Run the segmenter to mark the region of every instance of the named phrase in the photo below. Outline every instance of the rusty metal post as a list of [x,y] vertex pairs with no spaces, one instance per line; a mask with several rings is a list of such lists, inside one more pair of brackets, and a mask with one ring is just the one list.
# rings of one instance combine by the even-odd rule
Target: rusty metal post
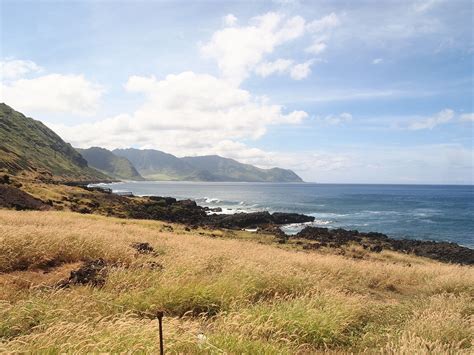
[[164,314],[164,312],[162,311],[158,311],[157,313],[157,317],[159,325],[159,331],[160,349],[160,355],[164,355],[164,351],[163,334],[162,321]]

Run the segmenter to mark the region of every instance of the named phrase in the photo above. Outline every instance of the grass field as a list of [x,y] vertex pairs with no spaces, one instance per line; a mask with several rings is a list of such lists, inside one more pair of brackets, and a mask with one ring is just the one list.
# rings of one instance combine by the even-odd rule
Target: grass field
[[[149,353],[158,351],[157,321],[153,316],[157,310],[165,310],[164,326],[165,346],[168,353],[313,353],[372,352],[413,354],[436,353],[472,353],[474,301],[474,268],[444,264],[421,258],[389,252],[374,254],[349,246],[344,255],[336,255],[337,251],[325,250],[307,252],[274,243],[271,237],[246,233],[196,230],[187,231],[181,226],[152,221],[128,220],[66,212],[21,212],[0,210],[0,352],[123,352],[140,351]],[[53,286],[85,261],[104,258],[109,266],[105,284],[101,287],[77,285],[62,289]],[[151,254],[139,254],[130,245],[136,242],[149,242],[156,251]]]

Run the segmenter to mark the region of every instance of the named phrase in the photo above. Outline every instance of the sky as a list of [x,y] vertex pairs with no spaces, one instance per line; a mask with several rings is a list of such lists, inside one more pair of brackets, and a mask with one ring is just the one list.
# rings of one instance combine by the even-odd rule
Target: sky
[[0,0],[0,100],[26,115],[42,121],[75,147],[101,146],[109,149],[133,147],[157,149],[180,156],[216,154],[265,168],[277,166],[292,169],[306,181],[328,183],[474,184],[473,35],[473,6],[470,0],[359,1],[295,0],[254,1],[106,1],[46,1]]

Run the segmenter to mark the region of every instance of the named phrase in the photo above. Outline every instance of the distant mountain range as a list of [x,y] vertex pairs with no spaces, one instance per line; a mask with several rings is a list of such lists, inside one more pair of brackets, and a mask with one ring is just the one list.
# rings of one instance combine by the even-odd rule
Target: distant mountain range
[[244,164],[232,159],[225,158],[215,155],[179,158],[173,155],[156,150],[147,149],[143,150],[130,148],[128,149],[117,149],[113,150],[114,154],[128,159],[143,177],[148,180],[169,180],[192,181],[234,181],[257,182],[302,182],[303,180],[297,175],[293,171],[279,168],[265,169],[258,168],[248,164]]
[[57,177],[69,180],[110,180],[108,176],[88,166],[87,161],[69,144],[65,142],[55,133],[41,122],[25,116],[3,103],[0,103],[0,169],[5,170],[14,174],[22,171],[39,172],[47,172]]
[[41,122],[25,116],[5,104],[0,104],[0,169],[15,173],[22,171],[34,171],[43,170],[63,179],[81,181],[91,181],[116,179],[140,181],[145,180],[202,181],[259,182],[302,182],[301,178],[292,171],[279,168],[263,169],[231,159],[225,158],[215,155],[179,158],[174,155],[151,149],[116,149],[112,151],[98,147],[94,147],[86,149],[75,149]]

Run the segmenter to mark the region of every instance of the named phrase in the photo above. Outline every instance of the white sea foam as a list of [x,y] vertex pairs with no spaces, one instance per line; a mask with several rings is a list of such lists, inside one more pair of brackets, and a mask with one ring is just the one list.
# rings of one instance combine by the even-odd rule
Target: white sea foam
[[210,203],[217,204],[221,202],[221,200],[217,198],[207,198],[206,196],[205,201],[206,203]]
[[285,234],[292,235],[296,234],[306,227],[309,226],[324,226],[328,225],[332,223],[332,221],[328,220],[324,220],[316,219],[312,222],[298,223],[289,224],[281,226],[280,227],[280,228]]

